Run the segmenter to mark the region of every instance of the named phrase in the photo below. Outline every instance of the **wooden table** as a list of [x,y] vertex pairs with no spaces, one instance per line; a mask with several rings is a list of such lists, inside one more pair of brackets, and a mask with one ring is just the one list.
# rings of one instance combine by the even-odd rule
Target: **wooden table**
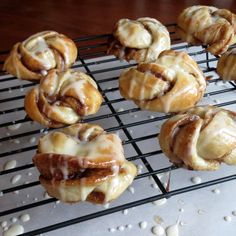
[[82,0],[42,0],[38,1],[26,0],[0,0],[0,51],[11,48],[13,44],[26,38],[30,35],[43,30],[54,30],[67,35],[72,38],[88,35],[101,34],[111,32],[113,26],[118,19],[123,18],[128,18],[135,19],[139,17],[146,16],[154,17],[165,24],[176,22],[176,19],[181,10],[188,6],[198,4],[213,5],[222,8],[227,8],[236,13],[236,1],[232,0],[217,0],[213,1],[209,0],[200,1],[194,0],[161,0],[157,1],[153,0]]

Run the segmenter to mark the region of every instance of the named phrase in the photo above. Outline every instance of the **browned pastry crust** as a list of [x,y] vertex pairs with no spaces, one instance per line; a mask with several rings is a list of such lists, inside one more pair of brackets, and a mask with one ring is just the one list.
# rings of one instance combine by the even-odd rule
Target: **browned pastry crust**
[[119,79],[119,86],[121,95],[125,98],[133,101],[142,109],[153,111],[166,112],[164,113],[173,112],[178,112],[194,106],[203,96],[206,86],[205,77],[195,61],[185,52],[180,52],[169,50],[161,53],[158,59],[152,63],[144,63],[123,72]]
[[177,22],[177,30],[181,38],[189,43],[193,45],[208,45],[207,50],[215,55],[219,55],[227,51],[228,47],[236,42],[236,15],[225,9],[219,9],[214,7],[206,6],[191,6],[191,7],[184,9],[182,13],[179,16]]
[[138,62],[148,62],[156,60],[158,56],[162,51],[170,49],[170,39],[169,34],[165,26],[155,19],[146,17],[135,20],[120,19],[117,23],[113,32],[113,36],[108,40],[108,48],[107,53],[115,56],[121,59],[125,59],[129,61],[134,60]]
[[174,116],[168,120],[162,125],[159,137],[159,141],[161,148],[166,156],[170,159],[171,162],[177,165],[187,167],[185,168],[196,170],[215,170],[219,168],[221,162],[222,162],[232,165],[236,165],[236,125],[235,121],[236,117],[236,113],[225,109],[211,106],[206,106],[204,107],[196,107],[189,110],[184,113]]
[[234,48],[227,51],[227,52],[222,55],[218,61],[217,66],[217,72],[223,80],[229,80],[236,81],[236,48]]
[[60,130],[50,133],[41,138],[39,141],[37,154],[33,157],[33,161],[41,174],[40,181],[50,195],[68,203],[82,201],[86,200],[95,203],[103,203],[108,202],[118,197],[132,182],[137,173],[136,167],[131,163],[125,160],[121,141],[117,135],[113,134],[107,134],[100,126],[92,124],[76,124]]
[[4,64],[3,69],[17,77],[21,79],[30,80],[39,80],[48,73],[49,70],[55,68],[62,71],[70,67],[75,61],[77,57],[77,48],[74,42],[70,39],[64,35],[53,31],[45,31],[38,33],[31,36],[24,41],[20,43],[16,43],[13,47],[11,51]]
[[26,112],[30,118],[48,127],[61,127],[67,124],[73,124],[80,120],[81,117],[96,113],[100,107],[103,99],[97,88],[96,83],[89,76],[82,72],[73,70],[67,70],[63,72],[53,69],[48,72],[48,75],[41,80],[39,86],[32,89],[26,94],[24,106]]

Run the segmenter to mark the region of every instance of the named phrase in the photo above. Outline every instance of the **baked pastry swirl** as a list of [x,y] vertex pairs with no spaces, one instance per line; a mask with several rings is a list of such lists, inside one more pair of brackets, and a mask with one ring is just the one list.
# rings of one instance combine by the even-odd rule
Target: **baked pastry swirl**
[[74,42],[70,39],[64,35],[53,31],[45,31],[38,33],[31,36],[24,41],[20,43],[16,43],[13,47],[11,51],[4,64],[3,69],[12,74],[18,78],[28,80],[39,80],[48,73],[49,70],[55,68],[62,71],[70,67],[75,61],[77,57],[77,48]]
[[178,112],[194,106],[203,96],[206,86],[206,81],[203,73],[200,69],[195,61],[185,52],[179,52],[171,50],[168,50],[161,53],[158,59],[152,63],[142,63],[123,72],[119,79],[119,86],[121,95],[128,100],[133,100],[136,105],[142,109],[167,113],[170,112]]
[[125,159],[120,138],[115,134],[107,134],[100,126],[93,124],[85,124],[76,124],[55,132],[50,133],[40,139],[39,141],[37,154],[33,157],[33,161],[40,173],[40,181],[47,191],[49,195],[58,199],[64,202],[70,203],[82,201],[88,201],[102,204],[108,202],[117,198],[132,182],[137,173],[136,166]]
[[229,50],[220,57],[217,64],[217,72],[223,80],[229,80],[236,81],[236,48],[234,48]]
[[183,11],[179,16],[177,22],[177,30],[181,38],[189,43],[193,45],[208,45],[207,50],[215,55],[219,55],[227,51],[228,47],[236,42],[236,15],[228,10],[224,9],[219,9],[215,7],[207,6],[203,6],[192,6],[183,10]]
[[117,57],[121,59],[131,60],[133,59],[138,62],[148,62],[156,60],[162,51],[170,49],[170,38],[169,33],[165,26],[155,19],[147,17],[143,17],[136,20],[120,19],[117,23],[113,32],[113,36],[109,40],[107,54],[113,54]]
[[50,127],[61,127],[67,124],[73,124],[79,121],[84,116],[95,114],[98,110],[102,102],[102,96],[98,90],[95,81],[89,76],[82,72],[69,69],[60,73],[56,68],[48,72],[47,76],[42,79],[39,85],[31,89],[26,95],[24,104],[26,112],[31,119],[36,121],[45,126]]
[[159,136],[159,141],[161,148],[166,156],[170,159],[171,162],[177,165],[187,167],[185,168],[196,170],[215,170],[219,168],[221,161],[230,165],[236,165],[236,113],[225,109],[211,106],[205,106],[203,107],[196,107],[191,109],[184,113],[172,117],[163,124]]

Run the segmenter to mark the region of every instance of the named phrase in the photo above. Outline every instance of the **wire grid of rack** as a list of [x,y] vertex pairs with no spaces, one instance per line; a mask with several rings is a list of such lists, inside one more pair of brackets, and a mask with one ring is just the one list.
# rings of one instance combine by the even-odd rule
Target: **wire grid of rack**
[[[86,203],[82,203],[72,206],[64,204],[50,212],[50,218],[47,211],[56,202],[56,198],[43,198],[43,190],[38,181],[38,173],[31,161],[37,147],[37,138],[51,130],[44,128],[25,117],[23,103],[25,92],[36,84],[32,82],[19,80],[10,75],[0,72],[0,129],[1,133],[0,140],[1,147],[0,156],[0,167],[7,161],[17,159],[18,165],[13,169],[0,171],[1,179],[0,184],[1,194],[0,201],[1,209],[0,216],[2,220],[25,211],[31,211],[33,215],[40,213],[46,217],[28,227],[24,235],[36,235],[60,229],[78,223],[157,200],[163,198],[168,198],[175,195],[236,179],[232,167],[223,166],[221,170],[208,175],[206,181],[196,185],[192,185],[181,179],[188,171],[173,166],[162,153],[158,144],[157,135],[163,122],[172,115],[142,111],[133,104],[119,95],[118,78],[121,71],[137,64],[121,61],[114,57],[106,55],[106,45],[109,34],[79,38],[74,40],[79,45],[79,53],[78,60],[73,67],[87,73],[97,82],[99,89],[103,95],[104,101],[98,114],[84,119],[83,122],[92,122],[97,123],[104,127],[107,132],[117,132],[122,139],[127,159],[136,163],[142,170],[135,179],[134,185],[137,190],[133,193],[126,192],[107,209]],[[172,50],[185,50],[194,58],[207,76],[212,76],[205,95],[201,103],[233,108],[236,100],[234,99],[236,87],[233,82],[222,83],[215,73],[215,66],[218,59],[210,54],[202,47],[194,47],[180,42],[175,33],[175,24],[167,25],[172,38]],[[10,179],[17,174],[24,176],[26,181],[12,185]],[[150,180],[158,186],[158,190],[147,189],[147,184]],[[14,131],[9,131],[7,127],[20,123],[21,127]],[[7,51],[1,53],[0,58],[4,58],[8,54]],[[168,190],[167,185],[168,176],[171,176]],[[69,208],[70,215],[64,212]]]

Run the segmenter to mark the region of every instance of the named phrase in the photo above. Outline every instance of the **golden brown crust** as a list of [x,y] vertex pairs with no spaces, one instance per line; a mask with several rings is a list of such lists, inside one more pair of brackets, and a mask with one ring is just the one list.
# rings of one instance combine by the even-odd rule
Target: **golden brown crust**
[[185,113],[174,116],[168,120],[162,125],[159,137],[159,141],[161,148],[166,156],[170,159],[171,162],[177,165],[187,167],[185,168],[196,170],[215,170],[219,168],[222,161],[228,164],[236,164],[236,125],[235,123],[236,113],[230,111],[225,109],[209,106],[204,107],[199,107],[193,108],[185,112]]
[[236,48],[234,48],[227,51],[227,52],[222,55],[218,61],[217,66],[217,72],[223,80],[227,80],[236,81]]
[[107,53],[114,55],[120,59],[133,60],[137,61],[138,63],[143,62],[148,62],[156,60],[158,56],[162,51],[170,49],[170,39],[169,34],[165,26],[164,26],[157,20],[152,18],[144,17],[136,20],[120,19],[117,23],[113,32],[113,37],[109,38],[108,44],[108,48]]
[[236,42],[236,15],[225,9],[218,9],[214,7],[204,6],[191,6],[191,7],[184,9],[178,18],[177,23],[177,30],[181,38],[189,43],[193,45],[208,45],[207,50],[215,55],[219,55],[227,51],[228,47]]
[[173,112],[178,112],[194,106],[203,96],[206,86],[206,82],[203,73],[194,60],[184,52],[179,52],[171,50],[168,50],[161,53],[158,59],[152,63],[143,63],[135,67],[129,69],[122,74],[119,79],[119,86],[121,95],[127,99],[132,100],[142,109],[153,111],[166,112],[164,113]]
[[[38,151],[33,160],[42,175],[46,178],[50,178],[56,175],[60,175],[71,176],[75,176],[79,169],[110,168],[113,166],[119,166],[123,164],[124,160],[124,156],[121,141],[117,135],[113,134],[107,134],[99,125],[83,123],[81,124],[77,124],[64,128],[59,131],[55,131],[48,134],[41,138],[40,139],[38,145]],[[66,165],[66,171],[63,169]]]
[[45,126],[50,127],[61,127],[67,124],[73,124],[80,120],[81,117],[96,113],[100,107],[103,99],[97,88],[96,83],[87,75],[79,71],[68,70],[61,72],[53,69],[49,71],[48,75],[41,80],[40,85],[30,90],[26,95],[24,104],[26,112],[31,119],[36,121]]
[[45,31],[38,33],[31,36],[24,41],[20,43],[16,43],[13,47],[11,51],[4,64],[3,69],[17,77],[21,79],[30,80],[38,80],[42,79],[45,74],[51,69],[55,68],[61,71],[66,69],[70,67],[75,61],[77,57],[77,48],[74,42],[70,39],[64,35],[53,31]]
[[[92,203],[99,204],[103,204],[114,200],[122,194],[125,190],[132,182],[134,178],[137,174],[137,170],[134,164],[130,163],[132,162],[125,161],[124,165],[120,169],[118,173],[114,175],[106,176],[95,181],[95,179],[91,180],[90,178],[94,178],[92,175],[87,178],[76,179],[60,180],[48,180],[40,176],[40,182],[46,190],[50,196],[57,198],[64,202],[69,203],[76,203],[82,201],[88,201]],[[95,172],[95,170],[92,171]]]
[[65,128],[60,131],[55,131],[44,136],[39,141],[37,154],[33,157],[33,161],[40,173],[40,181],[50,195],[68,203],[83,201],[85,200],[96,203],[103,203],[108,202],[118,197],[132,182],[137,173],[136,166],[125,160],[121,141],[117,135],[113,134],[106,134],[100,126],[92,124],[77,124]]

